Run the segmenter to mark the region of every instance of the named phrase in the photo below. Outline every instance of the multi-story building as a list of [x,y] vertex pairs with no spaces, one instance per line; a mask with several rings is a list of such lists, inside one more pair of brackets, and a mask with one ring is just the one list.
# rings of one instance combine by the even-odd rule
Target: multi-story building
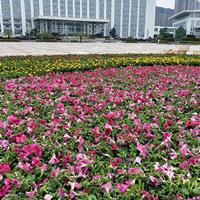
[[179,27],[182,26],[186,31],[187,35],[195,35],[196,37],[200,37],[200,0],[176,0],[175,5],[175,15],[169,18],[174,20],[173,26],[175,27]]
[[155,26],[170,27],[172,27],[173,23],[173,20],[169,19],[170,17],[174,15],[174,9],[160,7],[156,7],[156,15]]
[[174,13],[176,14],[181,12],[185,10],[194,10],[194,8],[196,9],[200,9],[200,1],[196,0],[176,0],[175,3],[175,11]]
[[156,0],[0,0],[0,31],[2,35],[7,30],[11,30],[14,35],[24,35],[32,29],[36,29],[40,32],[55,32],[66,35],[73,35],[79,33],[91,35],[103,32],[105,36],[108,35],[110,30],[115,26],[117,33],[117,35],[123,38],[130,36],[137,38],[144,38],[153,37],[154,29]]

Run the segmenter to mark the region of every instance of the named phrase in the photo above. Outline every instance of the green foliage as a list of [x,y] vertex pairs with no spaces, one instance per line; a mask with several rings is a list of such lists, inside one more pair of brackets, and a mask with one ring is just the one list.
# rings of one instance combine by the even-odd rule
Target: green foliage
[[35,36],[35,38],[38,32],[37,29],[32,29],[30,32],[30,36]]
[[176,30],[175,37],[177,41],[182,41],[183,39],[186,35],[186,30],[181,26]]
[[165,36],[169,34],[168,32],[168,28],[163,28],[161,29],[160,30],[160,36]]
[[173,36],[173,34],[171,34],[168,32],[168,28],[162,28],[164,29],[160,29],[160,33],[158,37],[160,39],[160,43],[164,43],[173,42],[174,41]]
[[12,35],[12,31],[10,30],[5,30],[4,33],[4,37],[8,38],[9,39],[10,39]]
[[55,41],[56,39],[53,34],[48,32],[43,32],[45,33],[37,34],[37,36],[36,36],[39,41]]
[[136,39],[132,37],[128,37],[126,40],[126,43],[137,43],[137,39]]
[[109,32],[111,37],[115,39],[116,37],[117,36],[115,27],[114,27],[109,31],[111,32]]

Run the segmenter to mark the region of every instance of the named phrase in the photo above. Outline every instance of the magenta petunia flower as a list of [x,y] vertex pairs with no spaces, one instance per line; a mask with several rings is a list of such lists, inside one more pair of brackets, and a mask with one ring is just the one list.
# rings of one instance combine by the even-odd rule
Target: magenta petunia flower
[[148,191],[144,190],[142,192],[144,198],[148,200],[152,200],[152,196]]
[[12,115],[8,117],[8,122],[15,125],[19,125],[20,121],[18,118],[13,115]]
[[41,157],[42,153],[42,147],[38,144],[28,144],[30,145],[25,145],[22,150],[25,154],[26,158],[27,157],[31,155],[34,154],[39,157]]
[[102,185],[101,186],[102,190],[105,192],[109,193],[109,192],[112,188],[112,183],[110,182],[108,182]]
[[33,191],[28,192],[28,190],[25,194],[27,195],[25,196],[31,199],[35,197],[36,193],[37,192]]
[[0,174],[4,174],[10,172],[11,171],[10,164],[6,162],[7,163],[0,163]]
[[19,134],[15,136],[15,141],[18,143],[25,143],[28,139],[26,135],[22,133],[23,134]]
[[142,169],[138,168],[129,168],[128,171],[129,174],[142,173],[143,175],[143,173]]
[[106,122],[105,129],[105,135],[108,136],[112,131],[112,126],[107,123]]
[[7,140],[0,140],[0,147],[4,149],[8,149],[7,148],[9,145],[9,141]]
[[55,154],[54,154],[49,161],[49,164],[58,164],[60,162],[59,159],[58,160]]
[[33,157],[32,160],[32,164],[34,167],[38,167],[41,163],[40,158],[38,157]]
[[143,145],[139,143],[141,142],[137,142],[137,149],[144,158],[147,157],[148,153],[148,150],[147,145]]
[[59,175],[60,171],[61,171],[59,167],[57,168],[52,169],[51,173],[51,177],[54,178],[55,178]]
[[121,193],[124,193],[128,190],[129,186],[128,184],[119,183],[118,182],[116,186]]
[[32,168],[30,164],[28,163],[23,163],[19,162],[17,166],[19,168],[25,171],[30,172]]

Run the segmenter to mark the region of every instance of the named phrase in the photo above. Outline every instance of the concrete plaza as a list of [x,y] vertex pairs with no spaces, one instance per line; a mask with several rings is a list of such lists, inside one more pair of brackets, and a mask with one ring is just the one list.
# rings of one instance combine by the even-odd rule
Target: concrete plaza
[[[29,55],[51,55],[82,54],[120,54],[124,53],[141,54],[162,54],[171,49],[171,50],[175,51],[181,49],[179,48],[184,48],[183,45],[168,45],[164,44],[144,43],[87,43],[69,43],[59,42],[55,43],[37,42],[0,42],[0,56],[6,56]],[[200,51],[200,45],[191,45],[187,47],[188,49],[188,54],[192,54],[196,52]]]

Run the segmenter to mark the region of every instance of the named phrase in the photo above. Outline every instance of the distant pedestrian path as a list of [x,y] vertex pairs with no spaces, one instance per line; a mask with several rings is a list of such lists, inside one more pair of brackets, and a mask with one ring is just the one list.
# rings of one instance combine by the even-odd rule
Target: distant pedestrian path
[[[138,54],[161,54],[165,53],[176,52],[180,49],[186,48],[182,45],[169,45],[163,44],[141,43],[50,43],[40,42],[42,43],[36,42],[0,42],[0,56],[5,56],[28,55],[49,55],[72,54],[121,54],[125,53]],[[200,53],[200,45],[188,45],[187,48],[187,54],[196,54]]]

